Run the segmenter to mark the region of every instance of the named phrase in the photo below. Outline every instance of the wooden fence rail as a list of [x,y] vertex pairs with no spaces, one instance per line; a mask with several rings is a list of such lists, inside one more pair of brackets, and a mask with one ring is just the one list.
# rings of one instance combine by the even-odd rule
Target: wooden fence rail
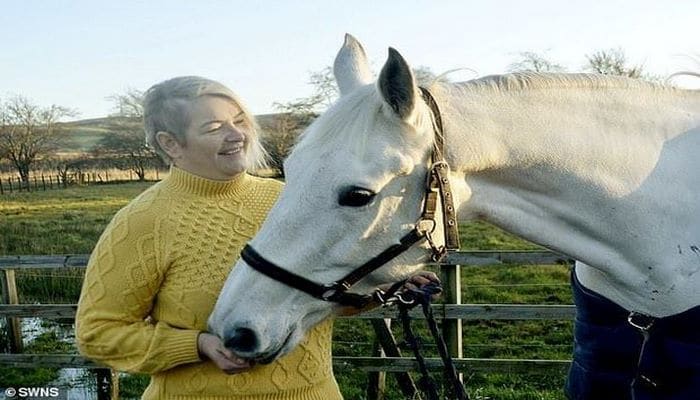
[[[28,192],[43,191],[57,189],[63,189],[75,185],[86,185],[103,184],[113,182],[138,181],[139,177],[131,171],[124,171],[120,174],[111,174],[105,170],[103,171],[96,171],[69,173],[64,175],[41,174],[29,176],[28,181],[24,182],[19,176],[0,176],[0,195],[9,194],[15,192]],[[160,170],[148,170],[147,179],[155,179],[156,181],[160,179]]]
[[[535,371],[563,373],[570,366],[570,360],[535,360],[462,358],[461,320],[571,320],[575,315],[575,306],[569,305],[461,304],[459,273],[460,265],[530,264],[539,265],[570,264],[572,259],[547,251],[463,251],[450,253],[440,265],[443,272],[444,304],[436,304],[432,306],[435,317],[443,320],[443,333],[457,368],[483,372],[522,373]],[[84,268],[90,255],[79,254],[74,255],[20,256],[0,256],[0,276],[3,286],[3,302],[0,306],[0,317],[7,318],[8,334],[16,344],[13,348],[13,354],[0,354],[0,366],[28,368],[38,367],[77,368],[88,368],[98,370],[98,399],[118,399],[118,382],[117,373],[75,354],[20,354],[22,341],[18,327],[19,318],[33,317],[51,319],[73,319],[78,306],[74,304],[18,304],[14,274],[16,270],[43,269]],[[379,357],[342,357],[334,356],[333,361],[336,368],[354,368],[369,372],[372,385],[381,385],[386,372],[396,373],[403,392],[414,384],[401,379],[407,377],[406,372],[418,370],[414,358],[385,356]],[[362,314],[344,318],[371,319],[378,334],[378,327],[386,323],[387,319],[396,317],[396,309],[376,309]],[[434,358],[426,358],[429,369],[441,369],[441,360]],[[367,388],[373,399],[381,399],[381,390]],[[421,310],[413,310],[410,314],[415,318],[424,318]],[[394,349],[386,354],[395,354],[399,351]]]
[[[449,253],[446,258],[440,265],[467,265],[471,266],[484,265],[521,264],[542,265],[573,264],[573,259],[548,251],[526,251],[462,251]],[[0,269],[19,269],[32,268],[51,269],[73,267],[85,267],[89,258],[89,254],[70,254],[68,255],[10,255],[0,256]]]
[[[435,317],[439,319],[486,320],[571,320],[575,315],[575,307],[571,305],[521,305],[499,304],[462,304],[458,305],[444,304],[433,304],[432,308]],[[48,304],[14,305],[0,304],[0,315],[9,318],[22,318],[33,317],[49,319],[65,319],[74,318],[77,308],[77,304]],[[358,315],[339,318],[358,319],[383,319],[396,317],[396,309],[390,308],[382,308],[368,311]],[[425,318],[420,309],[413,309],[409,314],[412,318],[419,319]]]

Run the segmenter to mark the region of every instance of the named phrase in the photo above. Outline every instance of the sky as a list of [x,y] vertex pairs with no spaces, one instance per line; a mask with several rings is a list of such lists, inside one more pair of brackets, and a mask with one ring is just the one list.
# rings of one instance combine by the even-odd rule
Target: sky
[[574,72],[582,69],[588,54],[605,49],[621,48],[632,64],[641,64],[646,72],[664,76],[682,70],[700,71],[700,64],[688,56],[700,56],[700,0],[651,1],[647,0],[530,1],[371,0],[317,1],[175,1],[0,0],[0,100],[21,94],[40,106],[62,105],[79,111],[78,119],[103,117],[113,112],[113,104],[107,97],[134,89],[143,90],[160,81],[180,75],[198,75],[218,80],[237,92],[255,115],[274,112],[273,104],[310,96],[314,88],[308,84],[310,74],[331,65],[346,33],[352,34],[363,44],[376,74],[382,68],[389,46],[396,48],[412,66],[429,67],[434,73],[463,69],[449,77],[453,82],[506,72],[510,64],[518,60],[520,52],[536,52]]

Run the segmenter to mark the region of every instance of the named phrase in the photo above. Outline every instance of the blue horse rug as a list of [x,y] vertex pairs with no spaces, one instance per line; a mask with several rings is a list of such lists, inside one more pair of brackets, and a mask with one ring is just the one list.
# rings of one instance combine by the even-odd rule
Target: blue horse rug
[[574,348],[573,361],[566,384],[566,396],[572,400],[700,400],[700,305],[682,313],[664,318],[654,318],[631,313],[606,298],[583,287],[572,272],[572,287],[577,311],[574,330]]

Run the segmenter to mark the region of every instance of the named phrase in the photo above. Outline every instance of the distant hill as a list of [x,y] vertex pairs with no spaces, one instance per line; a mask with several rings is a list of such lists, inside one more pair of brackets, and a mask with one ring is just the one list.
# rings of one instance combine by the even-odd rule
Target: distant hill
[[66,130],[65,134],[60,143],[59,153],[87,153],[93,150],[95,146],[99,143],[100,139],[112,132],[116,125],[127,123],[132,123],[137,124],[141,122],[136,119],[120,117],[105,117],[67,122],[61,124]]

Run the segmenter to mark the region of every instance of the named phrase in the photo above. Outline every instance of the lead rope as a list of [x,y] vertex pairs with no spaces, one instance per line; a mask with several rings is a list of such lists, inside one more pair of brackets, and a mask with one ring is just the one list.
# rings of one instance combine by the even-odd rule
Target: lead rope
[[399,317],[402,323],[405,341],[412,350],[417,361],[421,377],[418,382],[421,389],[427,396],[429,400],[440,400],[435,382],[428,372],[424,356],[420,353],[421,341],[413,332],[411,325],[411,318],[408,312],[420,303],[430,331],[436,344],[448,378],[452,386],[456,400],[469,400],[468,394],[459,378],[456,368],[450,355],[443,337],[439,330],[432,311],[431,302],[432,295],[440,293],[442,289],[439,285],[431,283],[422,286],[419,290],[409,290],[395,295],[399,310]]

